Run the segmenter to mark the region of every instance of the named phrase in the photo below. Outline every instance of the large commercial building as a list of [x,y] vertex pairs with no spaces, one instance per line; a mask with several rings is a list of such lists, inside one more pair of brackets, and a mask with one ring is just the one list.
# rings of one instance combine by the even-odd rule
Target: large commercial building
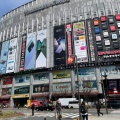
[[[21,106],[27,103],[27,100],[35,99],[39,100],[44,99],[50,99],[54,100],[60,97],[78,97],[77,87],[80,86],[80,92],[81,98],[84,98],[86,94],[89,95],[89,100],[95,100],[95,98],[101,98],[104,90],[108,99],[120,99],[120,63],[119,65],[120,57],[120,0],[48,0],[35,0],[31,2],[15,9],[3,16],[0,25],[0,72],[1,76],[0,95],[0,103],[9,103],[10,106],[20,103]],[[77,83],[77,74],[79,78],[79,83]]]

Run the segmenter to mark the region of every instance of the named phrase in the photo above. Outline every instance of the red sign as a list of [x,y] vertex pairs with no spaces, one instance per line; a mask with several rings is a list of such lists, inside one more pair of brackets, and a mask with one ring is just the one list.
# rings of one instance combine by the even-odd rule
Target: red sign
[[3,79],[3,85],[13,84],[12,83],[13,78],[11,77],[7,77]]

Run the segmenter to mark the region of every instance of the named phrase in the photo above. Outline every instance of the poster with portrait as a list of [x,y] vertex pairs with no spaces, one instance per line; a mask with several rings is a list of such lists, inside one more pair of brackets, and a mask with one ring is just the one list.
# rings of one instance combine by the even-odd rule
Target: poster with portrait
[[20,65],[20,71],[23,71],[24,70],[25,60],[25,55],[26,45],[26,41],[27,37],[28,36],[24,35],[23,34],[22,39],[21,52]]
[[46,29],[44,30],[38,31],[37,34],[37,40],[36,47],[37,45],[36,50],[36,68],[47,67],[47,52],[46,54],[47,50],[46,52],[47,48],[47,30]]
[[35,74],[34,77],[34,81],[40,81],[49,80],[49,73],[38,73],[40,74]]
[[8,52],[8,56],[7,63],[6,73],[9,73],[14,72],[15,62],[16,58],[17,44],[17,38],[12,38],[14,39],[10,40],[9,48]]
[[33,88],[33,93],[40,93],[45,92],[49,92],[49,85],[47,84],[42,84],[40,85],[34,85]]
[[8,55],[9,45],[9,41],[6,41],[2,43],[1,55],[0,62],[0,73],[2,74],[6,73],[6,68]]
[[27,36],[26,48],[25,59],[25,70],[32,69],[34,69],[35,65],[35,57],[36,51],[35,53],[36,46],[35,48],[36,44],[35,46],[36,40],[36,32],[32,32],[34,33],[29,33]]
[[88,61],[87,54],[87,48],[86,41],[85,32],[85,28],[84,21],[80,21],[82,22],[73,23],[73,34],[74,42],[75,54],[77,57],[77,61],[80,62],[87,62]]
[[61,65],[66,64],[66,46],[65,31],[65,25],[60,25],[62,26],[55,26],[54,29],[54,65]]
[[20,76],[16,76],[15,78],[15,82],[16,84],[21,83],[26,83],[30,82],[30,75],[22,75]]
[[14,77],[5,77],[2,79],[3,85],[7,85],[12,84],[13,78]]
[[30,88],[29,86],[17,86],[19,87],[14,87],[14,94],[29,94]]
[[11,95],[12,89],[13,88],[2,88],[2,95]]

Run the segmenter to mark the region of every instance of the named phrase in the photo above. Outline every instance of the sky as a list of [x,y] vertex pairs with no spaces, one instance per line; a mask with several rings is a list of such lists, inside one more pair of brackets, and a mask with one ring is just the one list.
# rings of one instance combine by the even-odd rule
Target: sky
[[7,13],[12,10],[22,5],[31,1],[33,0],[0,0],[0,18]]

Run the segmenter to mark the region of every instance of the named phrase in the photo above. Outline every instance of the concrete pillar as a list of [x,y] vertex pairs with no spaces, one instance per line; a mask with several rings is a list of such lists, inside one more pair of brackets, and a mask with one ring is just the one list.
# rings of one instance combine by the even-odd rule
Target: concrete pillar
[[33,85],[34,77],[32,73],[30,76],[30,87],[29,96],[29,100],[33,99],[32,98],[33,89]]
[[75,84],[75,74],[74,70],[72,70],[70,71],[71,79],[71,84],[72,94],[72,98],[75,98],[75,90],[76,92],[75,87],[76,89]]
[[97,83],[98,93],[102,93],[102,89],[101,80],[101,75],[100,68],[98,67],[95,68],[96,73],[96,77]]
[[14,108],[14,102],[12,96],[13,98],[14,93],[14,89],[15,81],[15,77],[13,77],[12,86],[11,94],[10,101],[10,107],[13,108]]
[[52,70],[49,74],[49,98],[50,100],[52,96],[53,86],[53,79]]

